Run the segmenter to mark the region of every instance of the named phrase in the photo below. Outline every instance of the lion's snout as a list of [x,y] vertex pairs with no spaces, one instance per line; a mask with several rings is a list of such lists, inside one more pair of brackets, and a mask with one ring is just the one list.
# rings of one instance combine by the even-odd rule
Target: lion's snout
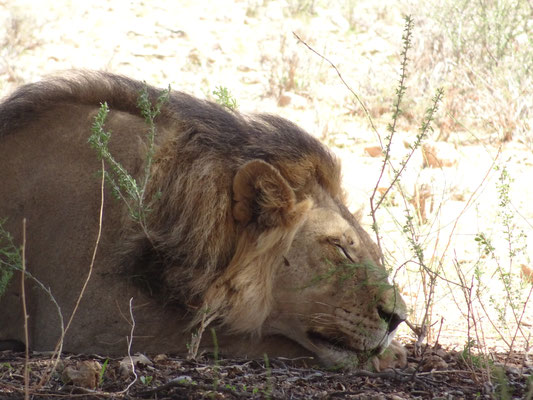
[[405,321],[405,318],[395,312],[392,313],[388,312],[381,307],[378,307],[378,314],[382,320],[386,322],[387,324],[387,332],[390,333],[394,332],[401,323]]

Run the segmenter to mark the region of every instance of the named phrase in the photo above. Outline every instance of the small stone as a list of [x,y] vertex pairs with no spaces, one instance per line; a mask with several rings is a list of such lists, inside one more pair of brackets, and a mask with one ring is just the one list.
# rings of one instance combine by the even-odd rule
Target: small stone
[[168,360],[168,356],[165,354],[157,354],[153,359],[153,360],[155,363],[159,363],[166,362]]
[[427,372],[437,370],[444,370],[448,368],[448,364],[440,357],[436,355],[432,355],[423,360],[421,371]]
[[98,386],[99,378],[102,367],[97,361],[82,361],[84,362],[78,363],[74,366],[69,366],[64,369],[61,375],[62,381],[66,384],[72,384],[79,387],[94,389]]
[[149,360],[145,355],[141,354],[137,354],[134,356],[128,356],[123,358],[120,362],[119,372],[122,378],[126,378],[133,373],[133,366],[144,365],[153,365],[152,361]]

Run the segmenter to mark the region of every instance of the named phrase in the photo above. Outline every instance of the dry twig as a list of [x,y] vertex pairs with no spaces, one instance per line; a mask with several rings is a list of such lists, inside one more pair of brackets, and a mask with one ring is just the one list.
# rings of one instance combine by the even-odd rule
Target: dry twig
[[25,343],[25,356],[24,379],[24,392],[25,400],[29,400],[29,344],[28,321],[28,317],[26,301],[25,288],[25,280],[26,264],[25,260],[26,242],[26,220],[24,217],[22,224],[23,225],[22,232],[23,240],[21,253],[22,253],[21,259],[22,263],[21,286],[21,291],[23,310],[24,325]]

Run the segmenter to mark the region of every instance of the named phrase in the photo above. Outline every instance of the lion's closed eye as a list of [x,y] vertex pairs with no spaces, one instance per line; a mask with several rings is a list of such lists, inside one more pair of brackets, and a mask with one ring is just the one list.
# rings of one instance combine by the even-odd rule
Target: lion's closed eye
[[337,246],[336,246],[342,256],[346,257],[350,262],[354,263],[354,261],[348,252],[343,246],[339,245]]
[[338,252],[341,257],[345,258],[352,262],[354,262],[354,261],[350,255],[346,247],[344,246],[339,238],[331,238],[327,241],[329,241],[329,243],[336,247],[336,248]]

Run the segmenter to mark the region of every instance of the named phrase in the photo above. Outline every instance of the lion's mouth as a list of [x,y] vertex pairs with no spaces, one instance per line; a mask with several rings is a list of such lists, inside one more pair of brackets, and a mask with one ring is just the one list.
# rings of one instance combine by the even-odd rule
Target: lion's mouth
[[315,331],[308,331],[307,335],[310,341],[315,345],[319,347],[323,347],[332,348],[336,350],[340,350],[350,352],[359,352],[349,345],[346,338],[339,336],[331,337],[327,337],[320,333]]
[[318,332],[312,330],[307,332],[307,336],[311,343],[318,348],[325,348],[339,352],[346,353],[351,353],[360,354],[364,353],[369,356],[374,355],[381,353],[382,347],[380,346],[374,349],[366,349],[368,350],[354,348],[353,346],[349,344],[349,339],[341,335],[328,337]]

